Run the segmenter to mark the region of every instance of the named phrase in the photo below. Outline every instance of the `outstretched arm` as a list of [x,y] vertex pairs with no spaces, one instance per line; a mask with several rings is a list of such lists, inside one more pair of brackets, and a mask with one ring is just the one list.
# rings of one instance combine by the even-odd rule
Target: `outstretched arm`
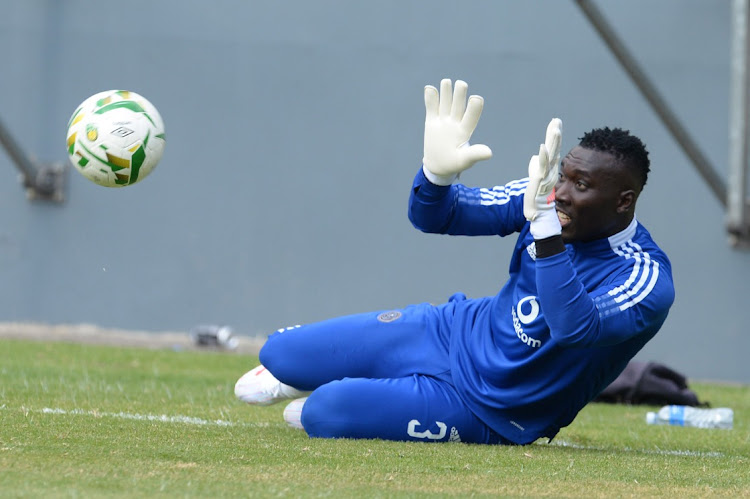
[[460,174],[480,160],[489,159],[492,154],[490,148],[482,144],[470,145],[469,141],[478,123],[483,109],[484,99],[474,94],[467,101],[468,85],[462,81],[456,81],[454,90],[450,79],[443,79],[440,85],[440,91],[429,85],[424,88],[424,97],[426,114],[425,121],[423,166],[414,181],[409,202],[409,217],[415,227],[426,232],[467,235],[505,235],[519,230],[525,222],[522,212],[522,195],[526,184],[522,181],[486,189],[470,188],[460,184],[453,184]]
[[415,177],[409,200],[409,219],[415,227],[425,232],[455,235],[498,235],[503,236],[520,231],[526,222],[523,215],[523,195],[527,183],[526,179],[514,181],[490,189],[484,188],[472,188],[459,184],[444,186],[434,185],[421,169]]

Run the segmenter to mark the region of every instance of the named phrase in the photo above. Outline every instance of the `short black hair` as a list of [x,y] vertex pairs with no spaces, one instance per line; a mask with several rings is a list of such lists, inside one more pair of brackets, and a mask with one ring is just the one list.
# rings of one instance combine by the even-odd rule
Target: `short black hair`
[[641,183],[641,188],[646,184],[650,167],[649,153],[641,139],[630,133],[630,131],[617,128],[604,127],[591,130],[583,135],[580,139],[580,146],[587,149],[610,153],[634,172]]

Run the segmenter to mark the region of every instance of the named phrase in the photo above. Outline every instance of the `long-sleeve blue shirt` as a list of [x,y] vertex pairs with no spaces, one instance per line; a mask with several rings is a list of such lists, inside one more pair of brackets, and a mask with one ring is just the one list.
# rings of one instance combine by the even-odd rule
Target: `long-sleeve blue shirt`
[[518,235],[509,268],[509,279],[496,296],[458,301],[451,332],[450,355],[453,380],[463,399],[477,416],[502,436],[518,444],[530,443],[541,437],[553,437],[561,428],[570,424],[581,409],[616,378],[627,364],[661,327],[674,300],[674,290],[669,259],[636,219],[622,232],[600,240],[566,244],[566,251],[546,258],[536,258],[534,241],[523,213],[523,197],[528,178],[489,189],[472,188],[459,184],[440,186],[430,183],[420,170],[415,179],[409,201],[409,217],[414,226],[425,232],[458,235]]

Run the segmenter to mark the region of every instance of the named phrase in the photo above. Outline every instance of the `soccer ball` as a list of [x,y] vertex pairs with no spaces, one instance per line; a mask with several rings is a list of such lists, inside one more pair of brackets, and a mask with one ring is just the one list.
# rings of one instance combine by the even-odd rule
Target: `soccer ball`
[[165,145],[165,127],[159,112],[148,100],[135,92],[122,90],[112,90],[98,93],[88,98],[76,109],[69,121],[67,131],[67,151],[73,167],[89,180],[106,187],[121,187],[131,185],[142,180],[152,172],[162,157]]

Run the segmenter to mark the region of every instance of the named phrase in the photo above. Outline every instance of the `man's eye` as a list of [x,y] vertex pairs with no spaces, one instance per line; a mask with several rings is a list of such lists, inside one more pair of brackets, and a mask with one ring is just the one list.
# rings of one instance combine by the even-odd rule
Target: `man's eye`
[[576,183],[576,187],[579,189],[586,189],[588,186],[585,182],[581,181],[577,181]]

